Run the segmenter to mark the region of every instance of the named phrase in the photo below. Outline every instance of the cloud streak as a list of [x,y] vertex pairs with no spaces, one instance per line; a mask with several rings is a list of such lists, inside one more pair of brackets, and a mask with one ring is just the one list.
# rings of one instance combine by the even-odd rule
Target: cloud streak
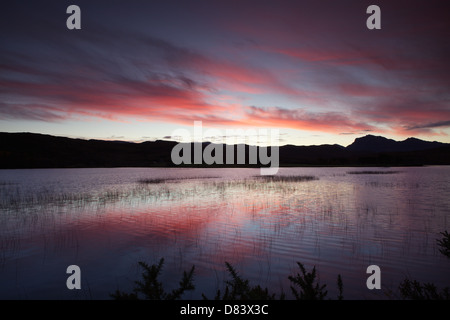
[[[206,125],[275,127],[336,134],[363,132],[394,133],[398,135],[422,134],[426,135],[443,134],[450,124],[450,71],[449,16],[446,4],[435,1],[419,3],[417,8],[380,1],[383,12],[383,28],[377,33],[365,29],[365,2],[353,3],[345,8],[334,1],[319,5],[311,1],[240,2],[233,7],[221,2],[192,4],[193,8],[180,4],[180,14],[175,14],[171,6],[161,4],[157,7],[140,1],[134,10],[113,2],[105,15],[96,15],[102,6],[82,1],[85,27],[79,33],[71,33],[47,17],[23,13],[18,5],[10,4],[10,11],[2,17],[2,30],[0,57],[0,119],[54,122],[91,117],[98,117],[114,121],[133,119],[191,125],[194,120],[203,120]],[[17,22],[27,18],[34,27],[30,28]],[[146,21],[138,8],[150,14]],[[143,28],[148,19],[153,25]],[[206,14],[215,12],[214,19]]]

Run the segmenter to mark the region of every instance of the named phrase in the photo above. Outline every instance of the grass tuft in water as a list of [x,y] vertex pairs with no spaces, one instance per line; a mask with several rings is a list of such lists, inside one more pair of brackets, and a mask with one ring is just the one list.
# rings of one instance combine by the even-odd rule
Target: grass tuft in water
[[160,178],[147,178],[149,179],[144,179],[138,180],[138,183],[143,184],[155,184],[164,183],[168,181],[170,179]]
[[299,176],[292,176],[294,175],[288,176],[279,176],[273,175],[275,176],[254,176],[255,178],[263,180],[269,182],[300,182],[318,180],[318,177],[314,176],[303,176],[305,175]]
[[365,170],[367,171],[348,171],[347,174],[396,174],[402,172],[400,171],[371,171]]
[[179,182],[184,180],[188,180],[207,179],[211,179],[218,178],[220,177],[210,176],[195,176],[191,177],[187,177],[167,178],[150,178],[142,179],[138,180],[138,183],[143,184],[157,184],[169,182]]

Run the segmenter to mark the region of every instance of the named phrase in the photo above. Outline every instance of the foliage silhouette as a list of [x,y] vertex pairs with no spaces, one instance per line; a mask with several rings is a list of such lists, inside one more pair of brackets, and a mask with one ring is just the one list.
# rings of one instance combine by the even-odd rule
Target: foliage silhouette
[[338,296],[338,300],[342,300],[344,299],[343,296],[343,283],[340,273],[338,276],[337,283],[339,292]]
[[438,245],[440,247],[439,251],[444,255],[449,258],[450,258],[450,234],[446,231],[439,233],[444,237],[441,239],[437,239]]
[[[226,281],[226,287],[222,296],[219,288],[216,295],[214,299],[217,300],[276,300],[276,294],[270,294],[267,288],[263,288],[259,285],[251,287],[249,283],[249,280],[243,279],[241,277],[229,262],[225,262],[227,270],[231,276],[231,280]],[[284,293],[279,297],[282,301],[284,298]],[[202,296],[204,299],[208,299],[203,293]]]
[[[138,300],[142,299],[151,300],[173,300],[180,299],[185,291],[194,290],[193,278],[195,268],[193,265],[189,273],[184,272],[183,277],[179,284],[179,288],[175,289],[170,293],[166,293],[161,282],[158,279],[161,273],[164,262],[163,257],[158,264],[154,264],[150,266],[144,262],[139,262],[139,264],[144,270],[142,274],[142,281],[135,281],[136,286],[131,293],[126,293],[118,290],[110,296],[117,300]],[[225,282],[226,286],[223,292],[219,289],[213,299],[218,300],[285,300],[286,296],[283,292],[277,297],[275,293],[270,293],[268,288],[263,288],[259,285],[251,286],[248,279],[243,279],[229,262],[225,262],[226,267],[231,279]],[[312,272],[307,272],[302,263],[296,262],[302,272],[288,278],[292,284],[291,289],[296,299],[301,300],[323,300],[328,293],[325,289],[326,285],[321,285],[315,283],[317,275],[316,270],[314,265]],[[339,300],[343,299],[342,291],[343,286],[340,274],[338,277]],[[202,294],[203,299],[208,300],[206,296]]]
[[[144,262],[139,262],[139,264],[144,270],[142,274],[142,281],[135,281],[136,286],[131,293],[127,293],[117,290],[111,297],[118,300],[128,299],[173,300],[180,299],[185,292],[195,289],[193,281],[195,266],[192,266],[189,272],[184,271],[183,276],[178,288],[173,290],[169,294],[164,291],[163,284],[158,280],[165,260],[161,258],[158,264],[154,264],[150,266]],[[259,285],[251,286],[249,280],[243,279],[229,262],[225,262],[226,268],[232,279],[225,281],[226,286],[222,294],[220,288],[213,299],[217,300],[283,300],[287,297],[282,292],[278,298],[275,294],[269,292],[268,288],[263,288]],[[329,292],[326,289],[326,284],[319,284],[315,265],[309,273],[301,262],[296,262],[301,272],[287,277],[291,283],[290,288],[296,300],[324,300]],[[417,300],[450,300],[450,287],[445,287],[440,292],[434,283],[423,283],[406,278],[398,286],[399,293],[403,299]],[[446,231],[439,233],[444,237],[437,240],[440,252],[450,259],[450,234]],[[337,279],[338,293],[337,300],[343,300],[343,283],[340,273]],[[208,299],[203,293],[202,295],[203,299]]]
[[417,300],[450,300],[450,288],[448,287],[444,288],[440,293],[436,286],[432,283],[427,283],[421,284],[420,282],[406,278],[400,283],[399,288],[401,294],[404,299]]
[[[323,300],[326,296],[328,292],[326,289],[326,285],[320,285],[317,281],[315,284],[316,278],[316,269],[314,265],[312,272],[306,272],[304,265],[297,261],[297,265],[298,265],[302,273],[300,276],[299,272],[296,276],[289,276],[288,278],[293,285],[291,285],[291,290],[297,300]],[[300,291],[297,291],[296,286],[300,288]]]
[[169,293],[165,293],[162,283],[158,279],[164,263],[164,258],[161,258],[158,264],[154,264],[150,266],[144,262],[139,262],[139,264],[144,270],[142,274],[142,281],[135,281],[136,287],[134,288],[132,293],[125,293],[118,290],[113,294],[110,295],[117,300],[139,300],[142,294],[146,300],[173,300],[180,299],[185,291],[194,290],[195,288],[193,281],[195,266],[193,266],[189,272],[184,271],[183,276],[178,288]]
[[[425,283],[423,284],[415,280],[411,280],[406,278],[399,284],[399,290],[401,295],[403,299],[418,300],[450,300],[450,288],[446,287],[439,291],[435,284],[431,283]],[[439,233],[444,237],[441,239],[437,239],[438,246],[440,247],[439,251],[448,258],[450,258],[450,234],[446,231]]]

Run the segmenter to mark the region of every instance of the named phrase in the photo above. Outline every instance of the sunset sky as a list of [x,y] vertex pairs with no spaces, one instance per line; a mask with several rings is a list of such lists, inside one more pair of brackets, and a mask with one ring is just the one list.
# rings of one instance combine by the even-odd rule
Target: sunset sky
[[[0,132],[31,132],[78,138],[138,141],[170,138],[177,128],[192,130],[194,121],[203,121],[203,128],[274,128],[280,131],[281,144],[309,145],[326,143],[348,145],[356,138],[368,134],[380,135],[398,140],[414,137],[450,143],[450,1],[319,1],[315,0],[301,1],[94,1],[11,1],[2,5],[0,16]],[[371,3],[381,7],[381,30],[370,30],[366,28],[367,8]],[[68,30],[66,8],[74,3],[81,8],[81,30]]]

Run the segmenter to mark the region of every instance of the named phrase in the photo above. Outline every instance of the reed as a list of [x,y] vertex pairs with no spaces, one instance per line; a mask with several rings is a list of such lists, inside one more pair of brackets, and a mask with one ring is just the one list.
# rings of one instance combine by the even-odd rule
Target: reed
[[210,179],[214,179],[219,178],[221,177],[213,176],[194,176],[192,177],[186,177],[166,178],[147,178],[138,180],[138,183],[143,184],[157,184],[169,182],[179,182],[187,180],[191,180]]
[[394,174],[401,173],[401,171],[374,171],[367,170],[363,171],[348,171],[347,174],[381,174]]
[[261,180],[268,182],[303,182],[308,181],[319,180],[319,178],[315,176],[302,175],[296,176],[292,175],[286,176],[281,176],[274,175],[276,176],[255,176],[256,179]]

